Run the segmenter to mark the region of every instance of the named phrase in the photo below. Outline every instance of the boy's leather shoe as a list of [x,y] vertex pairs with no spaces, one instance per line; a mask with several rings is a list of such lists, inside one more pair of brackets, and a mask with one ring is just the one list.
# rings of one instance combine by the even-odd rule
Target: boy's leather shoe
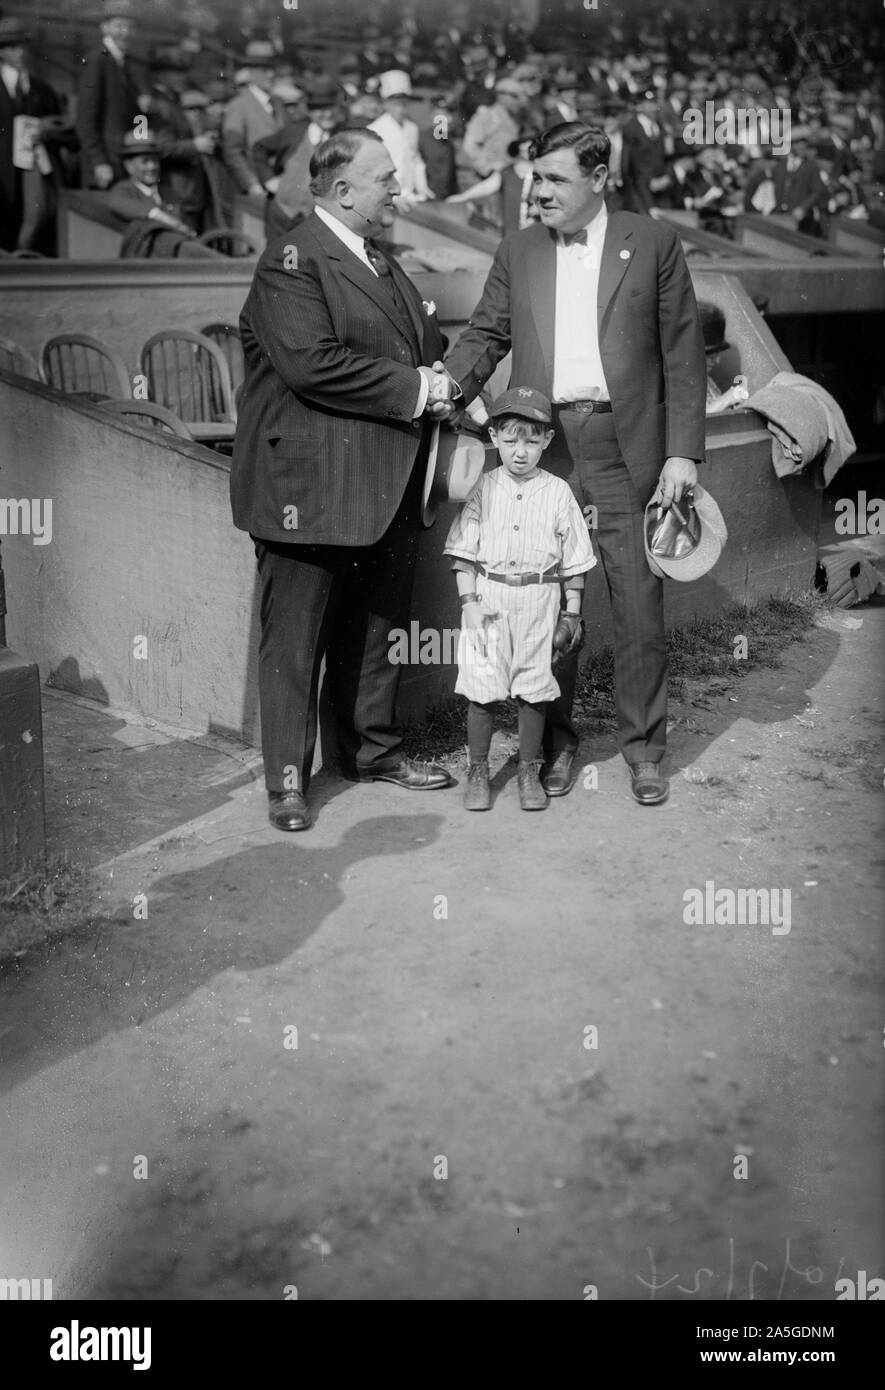
[[269,815],[270,823],[277,829],[283,831],[298,831],[310,828],[312,820],[303,794],[295,790],[281,792],[275,791],[268,791]]
[[454,786],[454,780],[444,768],[434,763],[426,763],[404,758],[399,763],[390,768],[375,772],[359,772],[353,780],[361,782],[386,781],[409,790],[428,790]]
[[663,803],[667,799],[669,792],[669,781],[662,775],[659,762],[641,761],[630,765],[632,781],[632,793],[635,800],[641,805],[654,805]]
[[471,811],[483,811],[489,809],[491,802],[489,764],[487,759],[481,759],[468,766],[466,786],[464,796],[464,808]]
[[573,784],[572,768],[577,754],[577,749],[562,749],[546,762],[541,773],[541,783],[548,796],[553,797],[566,795],[570,791]]
[[520,804],[522,809],[526,811],[533,811],[547,809],[548,799],[539,779],[540,759],[532,761],[520,761],[518,765],[517,778]]

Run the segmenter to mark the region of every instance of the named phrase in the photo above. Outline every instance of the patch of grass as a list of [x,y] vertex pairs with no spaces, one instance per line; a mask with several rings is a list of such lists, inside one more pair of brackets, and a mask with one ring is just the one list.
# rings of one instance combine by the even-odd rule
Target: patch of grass
[[[802,640],[824,604],[819,595],[812,592],[785,598],[773,597],[752,605],[732,604],[717,614],[698,618],[668,634],[669,677],[667,690],[671,699],[694,698],[702,694],[705,700],[723,694],[751,670],[777,666],[789,643]],[[575,694],[574,721],[580,736],[596,736],[616,731],[613,685],[614,662],[611,647],[590,651],[579,673]],[[462,760],[466,738],[466,699],[454,696],[422,722],[406,729],[405,752],[410,757],[455,764]],[[496,708],[495,730],[515,732],[517,715],[515,701],[506,701]],[[747,639],[747,659],[735,659],[735,638],[742,634]]]
[[95,901],[94,885],[89,871],[72,865],[61,855],[38,866],[31,866],[12,878],[0,878],[0,968],[20,958],[33,948],[51,939],[70,932],[90,917]]

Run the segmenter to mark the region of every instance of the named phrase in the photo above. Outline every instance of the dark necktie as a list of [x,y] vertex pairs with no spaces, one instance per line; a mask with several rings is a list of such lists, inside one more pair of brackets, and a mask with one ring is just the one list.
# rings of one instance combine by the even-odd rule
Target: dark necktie
[[366,239],[364,243],[366,255],[372,266],[377,272],[380,284],[392,300],[395,306],[399,308],[399,300],[390,267],[386,259],[376,244],[370,239]]
[[562,233],[563,243],[566,246],[577,244],[588,245],[588,236],[586,227],[577,231],[569,233],[565,232]]

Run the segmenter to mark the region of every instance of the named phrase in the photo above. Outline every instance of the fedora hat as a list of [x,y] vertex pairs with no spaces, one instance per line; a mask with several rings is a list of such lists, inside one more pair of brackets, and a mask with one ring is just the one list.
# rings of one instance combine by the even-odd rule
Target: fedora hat
[[10,16],[0,19],[0,48],[24,46],[30,44],[34,37],[33,32],[23,24],[18,18]]
[[134,0],[103,0],[100,17],[102,21],[108,21],[115,18],[121,18],[134,19],[136,8]]
[[279,57],[273,44],[270,40],[262,39],[253,39],[246,43],[242,61],[250,70],[257,69],[272,69],[276,64]]
[[436,519],[439,502],[463,503],[471,493],[484,469],[486,449],[481,440],[472,434],[454,432],[435,423],[431,438],[422,496],[422,518],[425,526],[431,526]]
[[140,137],[133,131],[127,131],[119,142],[117,149],[118,157],[124,161],[135,157],[147,155],[160,156],[160,151],[155,138],[150,132],[147,136]]
[[310,82],[307,88],[307,108],[327,108],[341,104],[346,97],[342,87],[326,74],[320,73]]
[[680,504],[672,504],[662,520],[658,521],[658,503],[654,495],[645,509],[644,534],[646,557],[650,568],[655,575],[685,582],[700,578],[716,564],[727,541],[727,527],[718,506],[710,494],[699,483],[682,496]]

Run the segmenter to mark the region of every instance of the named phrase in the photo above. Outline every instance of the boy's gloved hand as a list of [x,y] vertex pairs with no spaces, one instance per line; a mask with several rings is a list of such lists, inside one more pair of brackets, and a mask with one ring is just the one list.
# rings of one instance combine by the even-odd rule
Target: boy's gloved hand
[[563,666],[566,659],[577,654],[584,645],[585,629],[581,615],[561,611],[553,636],[553,650],[552,669],[554,673]]

